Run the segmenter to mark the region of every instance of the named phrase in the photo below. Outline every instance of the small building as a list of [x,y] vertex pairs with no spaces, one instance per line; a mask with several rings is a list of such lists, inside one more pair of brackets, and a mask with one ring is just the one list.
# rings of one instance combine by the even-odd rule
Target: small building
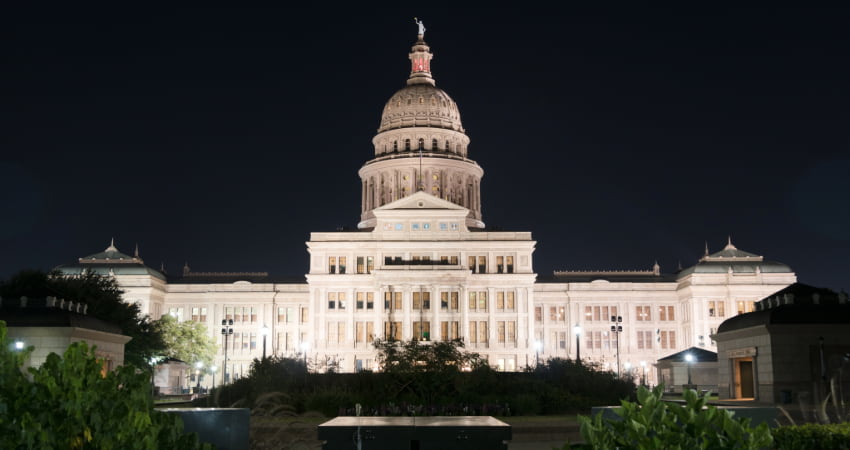
[[722,398],[749,399],[762,403],[781,404],[795,403],[812,405],[824,399],[832,377],[841,384],[841,371],[849,368],[848,359],[850,352],[850,305],[845,294],[801,284],[795,283],[756,303],[755,311],[733,317],[722,322],[713,338],[717,342],[719,359],[718,374],[719,391]]
[[95,354],[101,359],[105,372],[124,364],[124,346],[131,338],[121,334],[121,330],[118,326],[87,315],[87,305],[56,298],[57,297],[33,298],[22,297],[18,299],[0,299],[0,320],[6,321],[9,340],[22,343],[25,347],[35,347],[26,364],[30,366],[40,366],[51,352],[62,355],[71,343],[84,341],[91,347],[96,347]]
[[195,372],[191,365],[181,360],[173,358],[168,358],[157,363],[155,367],[154,376],[154,381],[155,393],[159,395],[177,395],[190,393],[191,388],[195,386]]
[[696,347],[692,347],[659,359],[655,365],[657,372],[657,379],[664,385],[667,392],[681,393],[686,385],[691,385],[693,389],[717,392],[717,364],[718,359],[716,353]]

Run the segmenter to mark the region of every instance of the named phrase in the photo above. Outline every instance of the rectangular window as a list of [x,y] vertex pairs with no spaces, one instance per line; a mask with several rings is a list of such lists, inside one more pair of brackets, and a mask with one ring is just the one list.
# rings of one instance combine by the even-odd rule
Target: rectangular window
[[430,292],[412,292],[412,306],[413,310],[426,310],[430,309]]
[[331,274],[335,274],[336,272],[336,257],[329,257],[328,260],[328,273]]
[[470,291],[472,292],[469,292],[469,309],[471,310],[475,310],[477,306],[477,294],[478,293]]
[[419,340],[424,341],[430,341],[430,321],[413,321],[413,329],[414,337]]
[[535,322],[542,322],[542,307],[538,306],[536,306],[534,310],[535,312]]
[[497,256],[496,259],[496,263],[497,273],[501,274],[504,273],[504,257],[502,256]]
[[357,274],[361,274],[365,273],[365,269],[364,258],[363,256],[357,256],[356,259],[356,272]]
[[636,321],[651,321],[651,310],[649,306],[636,306]]
[[369,310],[373,310],[374,308],[374,292],[367,292],[366,295],[366,309]]
[[507,334],[506,338],[508,343],[516,343],[516,322],[514,321],[507,321],[506,326],[507,324]]
[[476,266],[475,261],[476,263],[476,257],[474,256],[469,256],[468,259],[468,264],[469,268],[472,273],[476,273]]
[[345,274],[346,272],[346,257],[341,256],[340,258],[339,256],[339,273],[341,274]]
[[337,299],[337,293],[335,292],[329,292],[327,293],[328,303],[328,309],[331,310],[336,309]]
[[449,299],[449,293],[444,291],[440,293],[440,305],[441,309],[446,310],[448,309]]
[[469,321],[469,337],[470,343],[477,343],[477,322],[473,321]]
[[497,321],[497,342],[500,343],[505,343],[505,340],[506,326],[504,321]]
[[709,301],[708,303],[709,317],[725,317],[725,301]]
[[355,306],[357,310],[363,310],[365,305],[365,293],[363,292],[356,292],[356,304]]
[[286,309],[283,307],[278,307],[277,310],[277,322],[285,322],[286,320]]
[[479,333],[479,342],[482,343],[487,343],[489,342],[488,333],[488,322],[484,321],[479,321],[478,329]]
[[371,256],[367,256],[366,261],[366,267],[367,273],[371,273],[374,269],[374,258]]
[[441,336],[442,340],[449,340],[456,339],[460,336],[458,335],[459,329],[459,321],[442,321],[441,324]]
[[478,273],[482,274],[487,273],[486,264],[486,257],[484,256],[479,256],[478,259]]
[[344,292],[339,292],[338,295],[338,308],[341,309],[345,309],[346,305],[346,297]]
[[652,331],[646,331],[640,330],[642,331],[637,331],[637,349],[652,349]]
[[741,300],[736,302],[737,306],[737,313],[739,314],[743,314],[748,312],[752,312],[754,309],[754,302],[752,301],[747,301]]
[[255,323],[257,322],[257,308],[255,307],[251,307],[250,310],[250,322]]
[[515,292],[509,290],[506,294],[506,309],[509,310],[515,310]]
[[309,309],[306,307],[302,307],[301,310],[301,323],[307,323],[309,319],[309,315],[308,313]]
[[485,291],[481,291],[479,292],[478,293],[478,310],[482,311],[486,311],[488,308],[487,296],[487,292]]
[[388,339],[400,341],[402,339],[401,328],[401,322],[392,322],[388,321],[384,323],[384,329],[385,338]]
[[251,332],[253,333],[250,333],[250,349],[252,350],[256,350],[257,346],[257,335],[255,332]]
[[674,306],[661,306],[658,308],[659,314],[659,321],[674,321],[675,317]]
[[496,294],[496,309],[499,310],[504,310],[505,308],[505,293],[502,291],[497,291]]
[[506,272],[510,274],[515,272],[514,271],[513,256],[506,256]]
[[459,309],[459,293],[457,292],[451,292],[450,295],[450,309],[453,311],[458,311]]

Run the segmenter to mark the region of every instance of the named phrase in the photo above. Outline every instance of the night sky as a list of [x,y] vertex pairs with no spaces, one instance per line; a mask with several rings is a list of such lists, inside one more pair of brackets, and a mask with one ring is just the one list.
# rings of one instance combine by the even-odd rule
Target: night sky
[[128,7],[6,8],[2,15],[0,174],[0,279],[24,268],[48,269],[105,249],[114,236],[118,249],[131,255],[137,242],[146,264],[176,274],[187,261],[194,271],[266,271],[276,276],[303,275],[308,269],[308,233],[357,226],[360,210],[359,167],[373,156],[372,142],[385,101],[404,85],[410,69],[407,55],[416,38],[415,15],[424,21],[436,83],[457,101],[470,142],[469,155],[483,167],[482,210],[486,225],[531,232],[537,243],[534,264],[539,275],[558,270],[650,269],[656,259],[666,273],[695,264],[707,242],[711,252],[721,250],[730,234],[736,247],[791,265],[801,282],[834,289],[850,289],[850,132],[850,42],[850,9],[723,9],[712,3],[698,9],[542,7],[522,1],[510,9],[433,6],[335,9],[324,3],[314,8],[201,9]]

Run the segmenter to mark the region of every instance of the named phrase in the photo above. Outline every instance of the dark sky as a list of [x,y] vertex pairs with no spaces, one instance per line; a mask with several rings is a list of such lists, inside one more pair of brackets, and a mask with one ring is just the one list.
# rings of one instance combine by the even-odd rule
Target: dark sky
[[721,8],[714,4],[697,9],[541,7],[525,2],[508,9],[460,7],[363,7],[337,10],[324,3],[314,8],[88,8],[77,4],[65,10],[34,7],[3,10],[0,116],[0,279],[26,267],[47,269],[105,249],[111,237],[128,254],[137,242],[147,264],[177,273],[185,261],[196,271],[267,271],[275,275],[303,275],[308,269],[308,233],[357,225],[361,190],[357,171],[373,154],[372,142],[384,102],[405,83],[409,70],[408,53],[417,33],[413,15],[425,21],[437,84],[458,102],[473,158],[485,169],[482,192],[484,222],[508,230],[530,230],[537,241],[535,268],[542,275],[557,269],[649,269],[656,259],[667,272],[696,263],[707,240],[711,252],[721,250],[729,234],[737,247],[792,266],[802,282],[835,289],[850,288],[850,187],[850,109],[850,9]]

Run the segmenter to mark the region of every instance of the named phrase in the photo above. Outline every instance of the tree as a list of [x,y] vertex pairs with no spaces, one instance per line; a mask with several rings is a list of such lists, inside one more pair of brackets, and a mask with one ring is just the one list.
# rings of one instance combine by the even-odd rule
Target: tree
[[211,449],[212,445],[199,443],[196,434],[183,434],[183,426],[179,416],[154,410],[150,393],[149,375],[127,365],[102,375],[102,364],[85,342],[77,342],[70,345],[62,357],[52,352],[40,367],[28,369],[26,375],[22,370],[23,364],[32,348],[21,351],[12,351],[6,335],[6,323],[0,320],[0,432],[0,448],[59,448],[140,449],[175,448],[188,449]]
[[479,353],[464,351],[465,346],[462,339],[429,342],[425,343],[415,339],[403,341],[377,339],[372,343],[378,352],[377,361],[385,373],[428,373],[458,372],[465,369],[471,370],[487,364],[481,357]]
[[125,346],[125,363],[140,367],[148,367],[151,357],[162,353],[165,347],[161,334],[149,317],[141,315],[138,304],[123,301],[122,292],[113,278],[101,276],[91,272],[86,272],[79,276],[71,277],[65,276],[58,272],[46,273],[42,271],[26,270],[13,275],[9,280],[0,283],[0,296],[7,298],[17,298],[23,296],[33,298],[51,296],[88,305],[87,314],[120,327],[123,334],[132,338]]
[[209,335],[205,324],[193,321],[180,322],[170,315],[164,315],[161,319],[155,322],[155,326],[159,329],[165,344],[164,356],[174,358],[191,364],[202,362],[207,369],[211,364],[217,350],[216,343]]
[[465,351],[463,339],[443,341],[424,342],[414,339],[407,341],[385,340],[377,339],[372,343],[378,352],[377,361],[383,371],[389,375],[394,382],[389,393],[391,398],[409,396],[409,400],[432,405],[439,399],[450,399],[457,394],[458,379],[462,371],[485,369],[489,367],[484,359],[477,353]]

